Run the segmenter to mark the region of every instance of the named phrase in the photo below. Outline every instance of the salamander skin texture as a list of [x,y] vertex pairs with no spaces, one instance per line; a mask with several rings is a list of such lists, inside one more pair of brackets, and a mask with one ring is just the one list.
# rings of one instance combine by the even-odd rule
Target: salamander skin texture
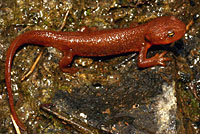
[[22,130],[26,129],[25,125],[19,120],[14,107],[12,91],[11,86],[11,67],[13,58],[18,48],[25,44],[30,44],[39,45],[47,47],[53,47],[58,49],[63,52],[63,57],[60,61],[59,66],[62,71],[70,73],[73,73],[77,71],[75,68],[70,68],[69,65],[75,55],[82,56],[104,56],[113,55],[130,52],[137,51],[139,52],[138,61],[138,66],[142,68],[154,66],[159,65],[165,65],[164,61],[168,61],[171,59],[164,56],[166,51],[160,54],[156,54],[156,55],[152,57],[147,59],[146,56],[148,49],[153,45],[163,45],[171,43],[180,39],[184,35],[186,31],[186,27],[184,23],[173,16],[165,16],[163,17],[159,17],[148,22],[144,24],[139,25],[135,27],[124,28],[120,29],[104,30],[91,30],[87,29],[81,32],[67,32],[45,31],[30,31],[20,35],[14,40],[10,46],[7,51],[5,69],[5,77],[11,112],[12,115],[17,124]]

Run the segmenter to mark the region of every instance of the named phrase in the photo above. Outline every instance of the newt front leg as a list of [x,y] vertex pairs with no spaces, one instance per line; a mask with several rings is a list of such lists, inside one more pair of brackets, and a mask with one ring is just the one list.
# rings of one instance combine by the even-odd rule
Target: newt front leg
[[168,52],[164,51],[163,53],[159,54],[158,53],[154,56],[150,58],[147,59],[146,57],[148,49],[152,46],[151,44],[147,42],[146,45],[143,46],[139,52],[138,61],[138,66],[142,68],[154,66],[159,65],[165,66],[165,62],[164,64],[165,61],[169,61],[172,59],[167,57],[162,57]]

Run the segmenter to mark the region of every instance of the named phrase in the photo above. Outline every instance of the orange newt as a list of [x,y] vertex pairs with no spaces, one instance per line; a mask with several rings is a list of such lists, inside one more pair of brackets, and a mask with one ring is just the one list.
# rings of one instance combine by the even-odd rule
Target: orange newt
[[148,22],[144,24],[139,25],[135,27],[107,30],[86,30],[83,32],[67,32],[45,31],[30,31],[20,35],[14,40],[10,46],[7,51],[5,69],[5,77],[11,113],[18,126],[25,131],[26,127],[19,120],[14,107],[12,91],[11,86],[11,67],[13,58],[15,53],[18,48],[25,44],[32,44],[39,45],[47,47],[53,47],[58,49],[63,52],[63,58],[59,61],[59,66],[62,71],[70,73],[73,73],[77,70],[74,68],[70,68],[69,66],[72,60],[75,55],[82,56],[104,56],[113,55],[130,52],[137,51],[139,52],[138,61],[138,66],[142,68],[154,66],[159,65],[165,65],[164,61],[168,61],[171,59],[164,56],[166,51],[160,54],[156,54],[156,55],[150,58],[146,58],[147,50],[153,45],[163,45],[171,43],[180,39],[184,35],[186,31],[186,27],[184,23],[173,16],[166,16],[162,17],[159,17]]

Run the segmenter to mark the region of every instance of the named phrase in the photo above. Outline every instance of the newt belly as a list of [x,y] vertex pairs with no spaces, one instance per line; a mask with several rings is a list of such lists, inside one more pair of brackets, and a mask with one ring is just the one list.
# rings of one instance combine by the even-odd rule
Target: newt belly
[[165,65],[164,61],[168,61],[171,59],[163,56],[167,53],[165,52],[157,54],[153,57],[147,59],[146,56],[148,49],[153,45],[163,45],[171,43],[180,39],[184,35],[186,31],[186,27],[184,23],[173,16],[167,16],[163,17],[159,17],[148,22],[134,27],[118,29],[94,31],[95,30],[86,30],[82,32],[66,32],[44,31],[30,31],[20,35],[14,40],[10,46],[7,51],[6,57],[5,72],[5,77],[8,94],[11,113],[18,126],[22,129],[25,130],[26,127],[19,120],[14,107],[12,91],[11,86],[11,67],[13,58],[18,48],[25,44],[32,44],[39,45],[47,47],[53,47],[58,49],[63,52],[63,57],[60,61],[59,66],[63,72],[73,73],[77,69],[71,68],[68,66],[72,61],[72,60],[75,55],[82,56],[104,56],[113,55],[130,52],[137,51],[139,52],[138,61],[138,66],[142,68],[154,66],[159,65]]

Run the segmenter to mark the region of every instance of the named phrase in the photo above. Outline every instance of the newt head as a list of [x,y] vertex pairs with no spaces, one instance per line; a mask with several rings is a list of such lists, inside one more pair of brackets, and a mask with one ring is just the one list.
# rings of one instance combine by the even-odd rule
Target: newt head
[[164,17],[160,17],[153,20],[148,23],[147,22],[147,27],[148,27],[146,32],[145,33],[145,39],[153,45],[169,44],[180,39],[185,34],[186,30],[186,25],[181,21],[173,16],[162,16]]

